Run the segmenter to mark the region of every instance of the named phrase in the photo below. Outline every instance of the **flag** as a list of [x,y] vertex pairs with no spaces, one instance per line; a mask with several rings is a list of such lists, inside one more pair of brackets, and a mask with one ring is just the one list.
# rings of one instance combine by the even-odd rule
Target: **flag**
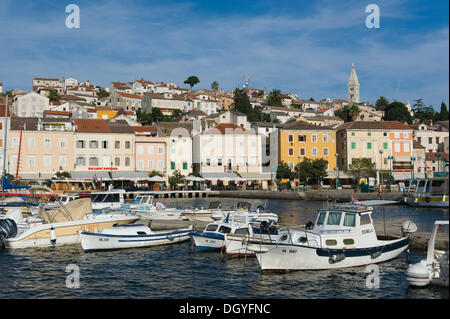
[[94,174],[93,179],[95,183],[98,183],[98,179],[96,175],[97,174]]
[[359,202],[356,197],[355,194],[352,194],[352,204],[355,204]]

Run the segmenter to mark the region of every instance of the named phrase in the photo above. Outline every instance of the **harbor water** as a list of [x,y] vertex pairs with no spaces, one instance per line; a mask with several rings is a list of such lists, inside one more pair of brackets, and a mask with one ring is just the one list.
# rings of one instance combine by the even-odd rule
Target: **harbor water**
[[[349,298],[380,299],[390,298],[413,299],[448,299],[449,289],[436,287],[424,288],[412,288],[407,285],[404,275],[408,262],[406,253],[395,259],[378,265],[379,285],[370,284],[368,276],[374,273],[372,268],[363,267],[318,271],[301,271],[285,274],[261,275],[256,258],[236,259],[228,260],[218,252],[200,252],[193,250],[190,241],[180,244],[134,249],[84,253],[78,245],[33,249],[0,250],[0,298],[154,298],[169,299],[192,298],[222,299],[237,298],[299,299],[310,298]],[[418,232],[429,233],[435,220],[448,220],[448,209],[425,209],[402,206],[375,207],[374,220],[377,232],[400,233],[400,224],[406,220],[411,220],[418,225]],[[282,224],[299,225],[315,220],[317,209],[324,206],[325,202],[294,200],[258,200],[248,199],[253,208],[265,203],[268,210],[278,213]],[[204,198],[200,199],[157,199],[168,207],[177,206],[181,208],[208,207],[210,201],[220,200],[224,208],[234,206],[243,199]],[[79,275],[78,285],[74,287],[70,279],[75,268]],[[410,261],[416,261],[425,252],[411,251]],[[448,228],[444,228],[445,234],[448,238]]]

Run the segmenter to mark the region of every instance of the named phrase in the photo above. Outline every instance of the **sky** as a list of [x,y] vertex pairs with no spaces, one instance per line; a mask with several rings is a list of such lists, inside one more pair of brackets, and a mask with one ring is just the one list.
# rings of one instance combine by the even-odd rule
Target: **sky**
[[[211,81],[217,81],[227,92],[243,85],[245,74],[250,78],[250,87],[269,90],[278,89],[285,93],[297,93],[300,99],[347,98],[347,82],[354,62],[360,85],[360,100],[374,102],[381,96],[404,102],[422,98],[424,103],[439,110],[442,100],[449,106],[449,0],[422,1],[416,0],[363,1],[359,0],[321,1],[284,0],[242,1],[233,0],[221,1],[120,1],[116,0],[106,1],[62,1],[0,0],[0,78],[5,90],[16,88],[31,91],[33,77],[73,77],[106,87],[113,81],[131,81],[142,78],[153,81],[173,82],[183,87],[189,87],[182,82],[190,75],[197,75],[201,82],[193,88],[210,88]],[[65,10],[68,4],[78,5],[80,12],[80,28],[66,28],[66,18],[72,13]],[[366,19],[372,13],[365,10],[369,4],[376,4],[380,10],[380,28],[367,28]]]

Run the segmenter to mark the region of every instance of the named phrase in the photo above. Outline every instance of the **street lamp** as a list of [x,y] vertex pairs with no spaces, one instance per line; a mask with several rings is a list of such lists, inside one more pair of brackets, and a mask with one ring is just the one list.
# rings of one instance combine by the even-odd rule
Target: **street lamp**
[[391,155],[390,155],[386,158],[388,158],[390,162],[390,166],[389,181],[389,189],[390,189],[392,181],[392,162],[394,159],[395,158]]
[[299,155],[298,158],[299,162],[298,160],[298,177],[297,190],[299,190],[300,186],[300,165],[301,155]]
[[411,157],[410,158],[412,166],[411,173],[411,183],[413,183],[414,179],[414,161],[417,159],[413,156]]
[[380,169],[381,181],[380,183],[382,186],[383,182],[383,172],[382,174],[383,168],[382,170],[383,162],[383,156],[382,158],[383,151],[381,148],[379,152],[380,153],[381,161]]
[[336,161],[337,175],[337,179],[336,188],[337,190],[339,186],[340,187],[339,171],[339,163],[338,158],[339,154],[337,153],[335,153]]

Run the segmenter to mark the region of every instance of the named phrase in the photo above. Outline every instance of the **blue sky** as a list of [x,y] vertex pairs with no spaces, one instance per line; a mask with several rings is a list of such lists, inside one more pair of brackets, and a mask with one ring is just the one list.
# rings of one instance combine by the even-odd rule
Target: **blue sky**
[[[129,81],[143,77],[147,80],[173,82],[185,87],[183,82],[189,75],[197,75],[201,82],[194,88],[208,88],[214,79],[227,91],[243,85],[245,73],[249,75],[251,86],[270,90],[276,88],[286,92],[295,92],[302,98],[346,98],[347,85],[352,63],[355,63],[360,85],[361,100],[374,102],[382,94],[390,100],[406,101],[423,98],[425,104],[439,109],[441,102],[449,100],[449,0],[419,1],[286,1],[172,1],[18,1],[0,0],[0,80],[6,89],[19,88],[30,91],[33,77],[75,77],[80,80],[90,80],[97,85],[106,86],[112,81]],[[79,29],[68,29],[65,25],[66,16],[65,7],[71,3],[79,5],[81,22]],[[366,29],[366,5],[376,3],[380,8],[380,29]]]

